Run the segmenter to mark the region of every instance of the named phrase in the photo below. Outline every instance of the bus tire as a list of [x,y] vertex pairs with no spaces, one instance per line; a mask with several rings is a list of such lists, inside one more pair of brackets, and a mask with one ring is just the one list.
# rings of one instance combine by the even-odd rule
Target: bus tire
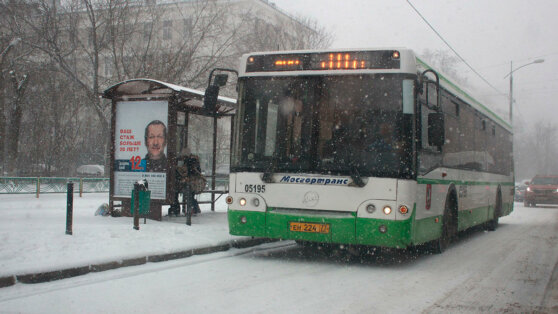
[[502,199],[501,192],[499,189],[497,193],[495,208],[494,211],[494,215],[493,219],[487,222],[486,225],[486,230],[490,231],[494,231],[497,229],[499,222],[499,217],[501,216],[502,208]]
[[448,198],[446,201],[444,212],[442,220],[442,233],[440,237],[436,240],[431,243],[431,252],[435,254],[441,254],[448,248],[457,232],[457,225],[455,221],[455,216],[457,213],[457,202],[455,197],[453,193],[450,193]]

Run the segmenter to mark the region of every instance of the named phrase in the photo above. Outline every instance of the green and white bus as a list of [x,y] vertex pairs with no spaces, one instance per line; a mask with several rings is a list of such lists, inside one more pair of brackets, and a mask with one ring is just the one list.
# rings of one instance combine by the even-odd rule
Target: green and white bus
[[403,248],[428,243],[437,252],[443,252],[459,231],[478,225],[494,230],[497,226],[499,217],[510,214],[513,209],[514,182],[511,125],[416,57],[411,49],[366,49],[357,50],[266,52],[246,54],[241,59],[238,86],[238,107],[234,122],[231,157],[230,192],[227,199],[230,234],[237,235],[346,245]]

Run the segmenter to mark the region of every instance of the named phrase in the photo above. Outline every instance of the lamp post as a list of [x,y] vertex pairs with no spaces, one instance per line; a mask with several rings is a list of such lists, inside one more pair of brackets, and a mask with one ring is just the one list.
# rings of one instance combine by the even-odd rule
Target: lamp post
[[532,62],[523,65],[514,69],[513,68],[513,62],[510,62],[510,71],[504,78],[508,77],[509,75],[510,79],[510,87],[509,106],[509,116],[510,124],[512,124],[513,103],[513,72],[514,72],[520,69],[529,65],[539,63],[543,63],[545,59],[537,59]]

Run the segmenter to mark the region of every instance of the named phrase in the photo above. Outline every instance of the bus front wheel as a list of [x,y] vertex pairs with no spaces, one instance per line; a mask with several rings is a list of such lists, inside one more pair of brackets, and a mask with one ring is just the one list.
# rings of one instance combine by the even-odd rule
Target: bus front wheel
[[502,200],[501,193],[502,192],[498,191],[496,199],[495,209],[494,210],[493,219],[489,220],[485,225],[486,227],[485,229],[489,231],[495,231],[498,226],[499,222],[499,217],[501,216],[502,208]]
[[430,246],[432,253],[436,254],[440,254],[444,252],[449,246],[453,238],[456,234],[457,228],[454,217],[455,213],[454,208],[456,208],[456,203],[453,194],[450,194],[450,196],[446,203],[442,220],[442,231],[441,235],[438,239],[433,241]]

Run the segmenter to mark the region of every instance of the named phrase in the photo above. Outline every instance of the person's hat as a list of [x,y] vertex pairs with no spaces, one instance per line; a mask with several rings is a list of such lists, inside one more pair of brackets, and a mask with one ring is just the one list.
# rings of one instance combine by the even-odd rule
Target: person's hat
[[180,156],[186,156],[190,155],[190,149],[187,147],[186,147],[182,149],[180,153]]

